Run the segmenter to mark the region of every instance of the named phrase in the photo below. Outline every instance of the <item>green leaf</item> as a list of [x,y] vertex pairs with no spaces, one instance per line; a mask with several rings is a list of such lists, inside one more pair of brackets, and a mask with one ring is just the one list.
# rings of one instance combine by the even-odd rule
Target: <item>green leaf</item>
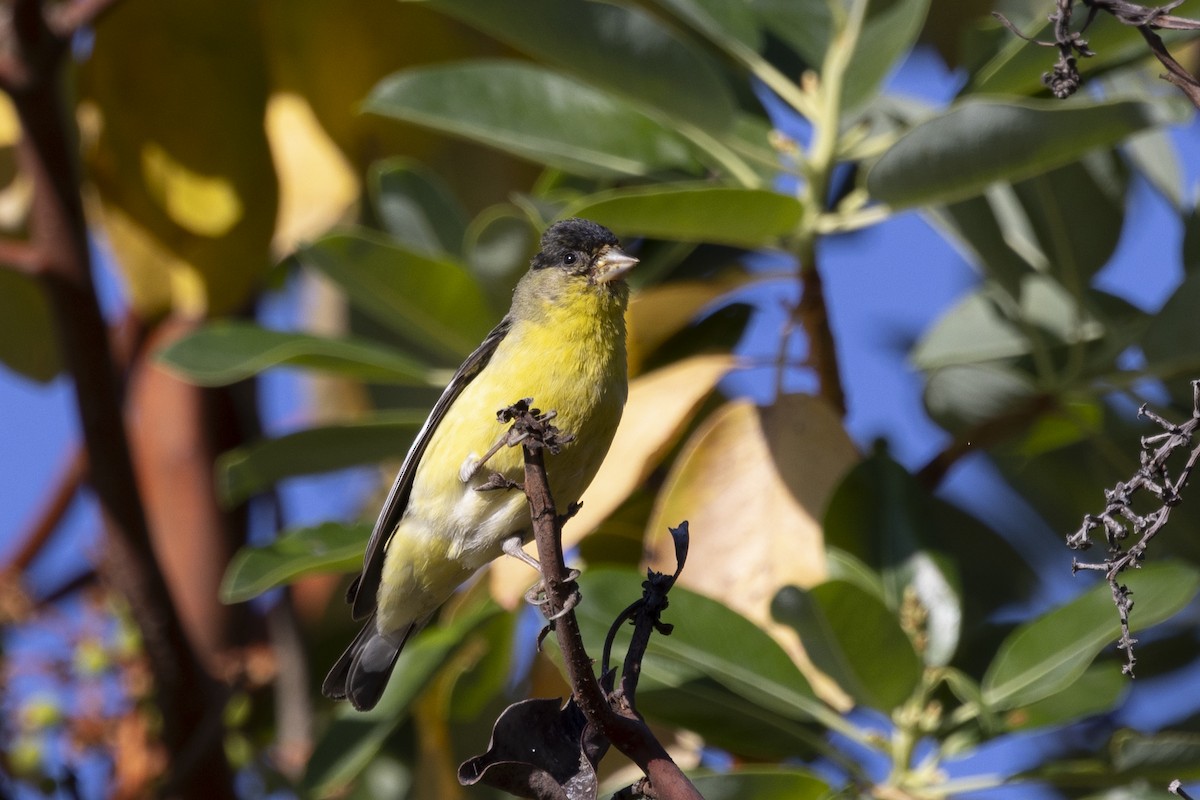
[[412,703],[437,675],[442,666],[449,661],[471,633],[501,611],[496,605],[490,603],[445,625],[428,629],[409,642],[401,653],[389,682],[377,706],[370,711],[359,712],[344,704],[316,744],[308,763],[302,786],[304,796],[327,796],[345,788],[371,763],[390,735],[407,717]]
[[223,578],[219,594],[222,603],[244,602],[275,587],[289,583],[302,576],[319,572],[346,572],[361,567],[364,550],[372,528],[370,523],[350,524],[328,522],[316,526],[286,530],[269,544],[259,547],[244,546],[232,558]]
[[1156,781],[1167,782],[1174,779],[1192,780],[1200,779],[1200,733],[1165,732],[1148,735],[1132,731],[1120,731],[1114,735],[1111,745],[1112,764],[1117,774],[1123,777],[1137,776]]
[[637,698],[639,711],[651,719],[697,733],[710,745],[745,759],[776,761],[791,757],[815,757],[823,755],[822,731],[816,724],[800,721],[773,708],[749,701],[713,679],[687,674],[673,678],[669,684],[662,681],[663,669],[640,680]]
[[772,603],[772,614],[779,621],[795,629],[815,666],[834,680],[858,703],[888,712],[906,701],[920,682],[922,674],[921,662],[896,618],[879,597],[845,581],[829,581],[807,591],[794,587],[785,587],[777,593]]
[[304,264],[320,271],[345,291],[351,303],[385,326],[418,345],[456,361],[472,351],[485,336],[497,319],[480,287],[468,271],[457,262],[431,258],[365,232],[347,232],[330,235],[299,251],[298,256]]
[[593,177],[642,176],[667,169],[690,169],[695,165],[686,142],[668,126],[655,121],[625,101],[546,68],[515,61],[473,61],[411,68],[390,76],[377,85],[365,103],[365,110],[476,141],[534,162]]
[[1111,147],[1136,132],[1180,120],[1174,106],[1163,103],[1127,101],[1096,103],[1027,100],[1020,102],[970,99],[957,104],[944,113],[916,126],[884,153],[868,174],[867,184],[872,196],[895,207],[955,201],[979,194],[996,181],[1015,182],[1074,161],[1096,147]]
[[762,40],[757,19],[744,4],[727,2],[723,0],[656,0],[659,5],[669,10],[687,26],[702,34],[727,52],[736,52],[738,48],[755,52],[762,48]]
[[[669,636],[654,636],[642,666],[642,674],[672,687],[704,675],[747,700],[794,719],[822,718],[827,712],[800,671],[780,646],[767,634],[750,621],[720,603],[677,586],[670,593],[670,609],[663,621],[677,623]],[[580,580],[583,601],[575,610],[588,642],[602,643],[613,620],[629,603],[641,597],[643,576],[635,571],[590,568]]]
[[382,412],[355,422],[312,428],[238,447],[223,454],[217,459],[216,476],[218,493],[224,506],[234,506],[285,478],[334,470],[357,465],[376,463],[390,457],[400,458],[405,454],[416,432],[427,416],[427,409]]
[[[899,61],[908,53],[921,31],[929,10],[930,0],[868,0],[866,19],[843,78],[843,106],[848,111],[859,109],[877,94],[884,80]],[[829,46],[842,46],[836,41]]]
[[1064,724],[1086,717],[1111,711],[1129,688],[1129,678],[1121,673],[1120,667],[1110,661],[1091,665],[1079,679],[1063,690],[1026,706],[1010,710],[1004,717],[1005,727],[1009,730],[1027,730]]
[[[1121,628],[1108,584],[1100,583],[1073,601],[1019,627],[1007,637],[986,673],[982,684],[985,701],[992,709],[1003,710],[1029,704],[1067,688],[1083,674],[1096,655],[1117,640]],[[1200,572],[1179,563],[1168,562],[1149,565],[1123,576],[1122,581],[1132,590],[1135,607],[1130,617],[1131,628],[1140,630],[1169,618],[1185,606],[1200,588]]]
[[1200,272],[1192,272],[1187,275],[1156,316],[1152,317],[1141,341],[1142,348],[1147,360],[1146,372],[1164,378],[1194,377],[1200,366],[1200,316],[1196,312],[1200,298]]
[[[1013,187],[1047,262],[1050,273],[1075,294],[1081,294],[1097,271],[1107,263],[1115,250],[1124,225],[1125,196],[1128,184],[1128,171],[1112,151],[1094,151],[1080,160],[1024,181]],[[1089,198],[1086,204],[1078,202],[1081,197]]]
[[308,334],[270,330],[251,323],[225,321],[212,323],[159,351],[157,358],[172,370],[193,383],[204,386],[225,386],[253,376],[274,366],[289,366],[334,372],[368,381],[427,386],[433,377],[428,367],[390,348],[362,339],[321,337]]
[[693,783],[706,800],[743,800],[751,798],[755,800],[825,800],[831,791],[829,785],[807,771],[793,768],[776,768],[758,766],[739,768],[726,773],[707,775],[693,774],[689,776]]
[[57,375],[61,367],[50,307],[41,289],[34,280],[12,269],[0,268],[0,362],[14,371],[39,382],[47,382]]
[[429,0],[425,4],[455,17],[518,50],[557,67],[597,87],[636,103],[642,110],[683,120],[711,132],[723,132],[731,126],[735,109],[731,91],[713,59],[646,11],[638,8],[574,0]]
[[1002,363],[987,364],[951,365],[931,370],[927,376],[923,399],[930,417],[948,432],[958,435],[978,430],[980,426],[1001,418],[1008,418],[1016,425],[1031,424],[1042,409],[1041,396],[1028,373]]
[[[881,573],[882,596],[893,624],[909,592],[916,592],[916,598],[928,613],[926,627],[927,643],[923,656],[927,664],[943,665],[949,662],[958,644],[962,625],[962,600],[957,586],[958,578],[950,564],[931,546],[933,529],[942,518],[938,513],[940,503],[927,495],[905,469],[885,455],[877,453],[859,463],[847,474],[830,499],[823,524],[827,545],[862,560]],[[870,589],[858,588],[859,592],[870,596]]]
[[506,310],[510,304],[512,290],[527,268],[530,255],[537,250],[538,238],[527,217],[507,203],[486,209],[471,221],[465,236],[466,259],[470,270],[485,287],[497,306]]
[[721,244],[751,248],[771,245],[795,230],[802,214],[802,205],[794,198],[771,191],[685,183],[681,184],[663,184],[602,192],[585,197],[563,212],[563,216],[582,216],[605,225],[625,235]]
[[397,240],[412,251],[434,258],[444,255],[461,256],[467,222],[467,214],[440,176],[417,162],[403,158],[391,158],[374,164],[370,170],[369,185],[375,210],[384,229]]

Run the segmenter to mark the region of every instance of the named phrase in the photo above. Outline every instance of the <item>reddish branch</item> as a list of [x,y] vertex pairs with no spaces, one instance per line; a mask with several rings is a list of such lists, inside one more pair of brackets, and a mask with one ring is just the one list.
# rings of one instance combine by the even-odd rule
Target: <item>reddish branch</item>
[[233,794],[219,737],[197,739],[198,731],[208,731],[221,705],[188,643],[152,551],[146,518],[135,478],[122,415],[122,389],[94,287],[72,135],[60,93],[63,66],[72,33],[111,5],[112,1],[81,0],[56,8],[53,23],[47,17],[48,6],[37,0],[15,0],[3,9],[6,16],[4,57],[0,61],[0,87],[11,96],[23,131],[18,150],[21,165],[34,186],[27,244],[6,244],[0,250],[13,266],[37,277],[48,299],[64,364],[73,381],[92,485],[108,532],[105,573],[126,599],[139,626],[158,689],[165,744],[172,755],[172,782],[167,791],[185,796],[224,797]]

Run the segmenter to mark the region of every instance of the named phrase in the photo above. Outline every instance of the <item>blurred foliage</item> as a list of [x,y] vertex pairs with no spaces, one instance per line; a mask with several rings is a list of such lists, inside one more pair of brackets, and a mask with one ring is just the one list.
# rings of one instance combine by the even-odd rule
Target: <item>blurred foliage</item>
[[[443,380],[506,310],[509,292],[549,221],[578,214],[608,225],[641,255],[630,314],[631,398],[609,460],[565,534],[588,559],[579,617],[597,649],[614,616],[638,594],[643,550],[653,563],[668,525],[690,519],[693,551],[667,615],[675,633],[654,640],[643,666],[639,705],[689,767],[720,749],[739,767],[696,778],[707,797],[940,797],[1033,779],[1072,796],[1142,796],[1146,780],[1197,777],[1196,733],[1103,730],[1107,746],[1042,763],[1018,775],[946,773],[945,764],[1017,732],[1043,731],[1112,713],[1126,692],[1112,647],[1118,623],[1103,586],[1014,624],[1010,609],[1029,600],[1036,581],[1023,553],[886,454],[857,452],[836,409],[820,398],[780,393],[763,408],[717,391],[749,326],[751,305],[791,303],[824,238],[869,228],[909,209],[925,215],[978,271],[975,286],[914,342],[909,359],[924,378],[926,411],[959,444],[972,443],[1057,531],[1073,530],[1104,488],[1131,474],[1141,430],[1125,422],[1142,388],[1166,388],[1186,415],[1200,359],[1190,277],[1157,315],[1096,287],[1126,225],[1129,191],[1140,175],[1166,196],[1188,228],[1183,251],[1152,254],[1195,271],[1200,237],[1164,126],[1191,119],[1190,108],[1154,75],[1137,32],[1101,17],[1089,37],[1098,56],[1081,66],[1098,91],[1061,102],[1047,99],[1040,80],[1051,59],[1003,29],[986,13],[998,7],[1029,33],[1052,11],[1048,2],[929,0],[654,0],[608,4],[581,0],[172,2],[128,1],[103,20],[77,71],[77,108],[95,226],[111,247],[138,315],[198,315],[212,322],[158,356],[174,372],[203,385],[226,385],[283,366],[370,385],[376,410],[322,409],[328,424],[245,445],[222,457],[215,480],[232,506],[290,477],[401,457]],[[321,731],[298,792],[306,796],[442,798],[457,762],[485,748],[489,720],[515,697],[565,691],[551,661],[513,623],[529,573],[499,563],[409,646],[380,707],[366,715],[320,705]],[[368,532],[365,524],[326,522],[241,552],[227,573],[223,597],[238,602],[320,571],[351,571]],[[311,332],[269,331],[241,315],[280,273],[335,287],[346,305]],[[1192,541],[1166,546],[1179,558],[1135,573],[1135,627],[1162,622],[1188,605],[1200,584],[1200,550]],[[922,39],[966,71],[959,96],[942,109],[888,94],[884,79]],[[16,285],[0,290],[5,341],[40,341],[46,313]],[[337,597],[315,636],[315,674],[351,631]],[[55,374],[49,357],[0,343],[0,360],[35,379]],[[794,256],[784,275],[748,268],[744,256],[760,249]],[[1164,653],[1194,643],[1184,625],[1154,629]],[[809,369],[792,361],[789,327],[778,335],[779,378]],[[1171,525],[1186,531],[1198,507],[1183,503]],[[262,729],[243,742],[270,741],[270,719],[255,717]],[[250,749],[254,768],[270,773],[269,758]],[[757,97],[774,94],[771,116]]]

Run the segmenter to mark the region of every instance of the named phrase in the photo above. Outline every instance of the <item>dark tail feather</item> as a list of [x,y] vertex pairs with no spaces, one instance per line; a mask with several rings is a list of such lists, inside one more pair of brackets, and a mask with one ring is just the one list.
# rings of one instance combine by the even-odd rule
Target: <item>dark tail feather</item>
[[415,622],[398,639],[393,636],[385,637],[377,632],[374,613],[367,620],[365,625],[328,673],[322,687],[322,694],[332,699],[349,699],[354,708],[360,711],[370,710],[377,704],[386,686],[401,649],[418,626]]

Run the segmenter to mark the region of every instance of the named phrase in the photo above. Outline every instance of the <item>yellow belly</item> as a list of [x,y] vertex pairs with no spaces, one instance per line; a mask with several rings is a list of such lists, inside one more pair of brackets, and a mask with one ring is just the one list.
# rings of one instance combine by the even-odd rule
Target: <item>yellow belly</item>
[[[462,391],[438,426],[417,469],[409,505],[386,552],[378,603],[378,626],[384,632],[400,630],[432,613],[471,573],[500,555],[503,540],[519,534],[527,541],[530,523],[525,496],[518,490],[476,491],[496,471],[515,481],[523,481],[523,459],[520,447],[503,447],[467,481],[463,481],[464,465],[483,456],[508,427],[496,420],[496,411],[528,396],[537,408],[556,411],[555,426],[578,437],[555,455],[546,454],[547,468],[555,501],[560,511],[579,499],[597,471],[615,433],[627,392],[623,316],[602,308],[605,313],[568,320],[551,311],[540,325],[516,325],[499,345],[487,367]],[[562,353],[561,358],[531,357],[530,353]],[[592,353],[593,357],[575,358],[577,353]],[[545,336],[556,337],[548,347]]]

